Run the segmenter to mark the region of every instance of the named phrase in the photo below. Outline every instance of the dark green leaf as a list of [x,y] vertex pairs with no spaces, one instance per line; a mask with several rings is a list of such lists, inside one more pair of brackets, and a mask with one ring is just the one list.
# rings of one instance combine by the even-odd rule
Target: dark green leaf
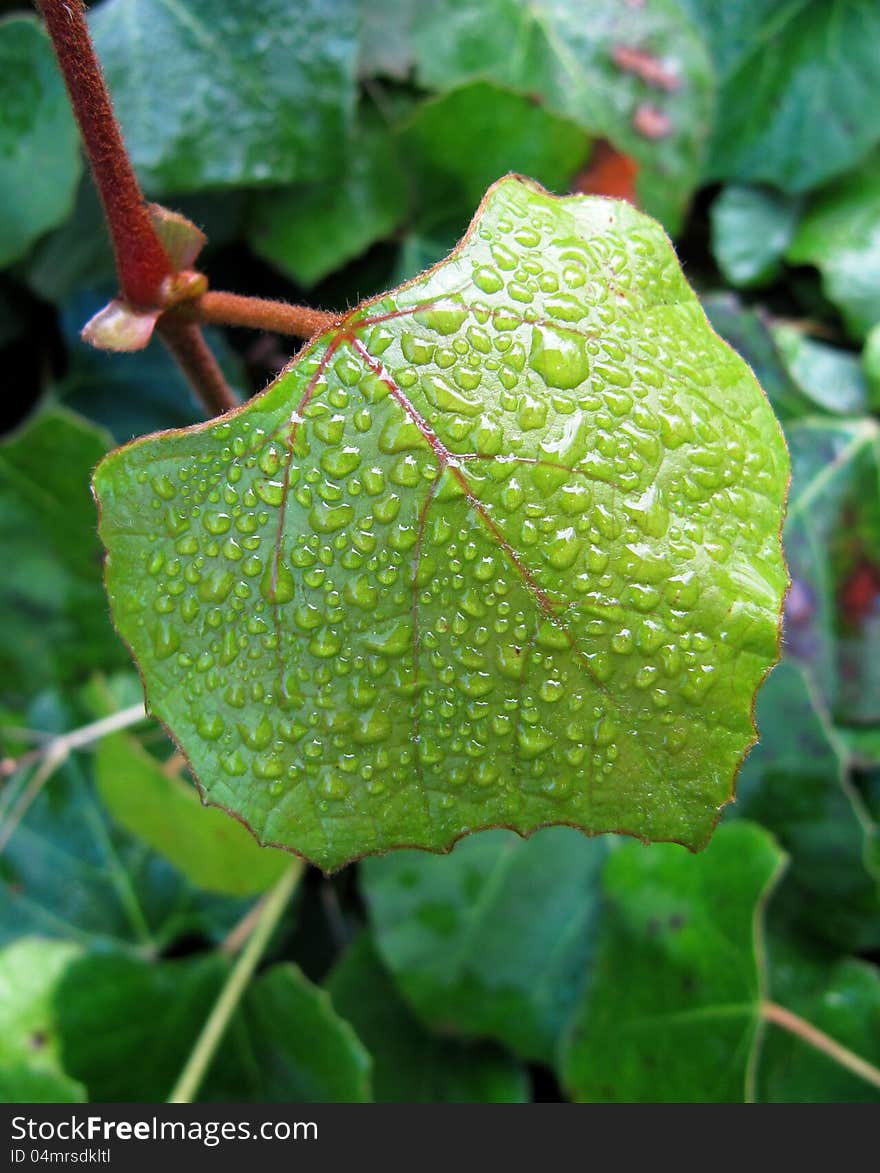
[[873,833],[872,823],[847,773],[843,747],[832,731],[819,699],[814,697],[801,667],[787,661],[776,668],[758,697],[757,716],[761,740],[745,763],[738,782],[737,801],[730,814],[754,820],[775,834],[791,856],[791,865],[784,884],[800,889],[800,920],[815,933],[849,950],[880,946],[880,899],[877,877],[870,874],[865,863],[866,846]]
[[528,1098],[528,1078],[520,1065],[491,1044],[469,1044],[441,1038],[426,1031],[403,1000],[380,961],[369,934],[364,934],[348,949],[327,982],[334,1006],[353,1026],[372,1056],[374,1097],[377,1102],[526,1102]]
[[0,267],[23,256],[38,237],[64,220],[72,207],[81,169],[78,135],[48,37],[38,21],[28,16],[14,16],[0,21]]
[[588,841],[570,828],[545,829],[526,841],[500,829],[462,841],[447,858],[408,852],[363,864],[362,881],[380,954],[408,1001],[432,1029],[497,1039],[525,1057],[548,1060],[553,1054],[556,1038],[579,993],[591,949],[597,906],[597,879],[608,848],[603,840]]
[[311,285],[362,253],[370,245],[392,233],[406,215],[408,194],[404,172],[392,134],[377,116],[364,112],[349,141],[348,160],[342,177],[268,193],[257,198],[248,235],[257,253],[304,285]]
[[431,99],[419,106],[401,129],[401,150],[414,174],[417,191],[417,222],[423,230],[452,223],[459,232],[466,224],[486,188],[500,176],[512,171],[529,175],[552,190],[564,191],[591,151],[590,139],[574,121],[555,115],[528,97],[486,82],[474,82]]
[[237,812],[263,841],[291,847],[326,868],[398,845],[446,848],[467,831],[501,824],[522,831],[558,822],[703,845],[730,795],[732,775],[753,737],[753,693],[777,654],[778,614],[786,579],[778,535],[788,458],[773,412],[744,363],[712,333],[659,225],[624,203],[585,197],[560,200],[511,177],[492,188],[459,250],[425,277],[351,312],[338,329],[315,340],[269,389],[236,414],[191,430],[144,439],[109,456],[96,472],[113,618],[140,662],[151,708],[171,727],[211,802]]
[[610,857],[602,880],[607,906],[588,989],[561,1058],[563,1079],[573,1100],[596,1102],[736,1102],[755,1097],[755,1050],[759,1037],[759,1008],[767,990],[763,967],[763,909],[785,861],[771,837],[759,827],[742,822],[721,826],[707,851],[694,858],[677,846],[622,845]]
[[880,127],[874,113],[876,82],[876,46],[880,33],[880,10],[874,0],[833,0],[827,3],[799,0],[737,0],[719,5],[713,0],[687,0],[687,5],[706,31],[722,76],[710,158],[711,175],[744,182],[763,182],[791,192],[803,192],[853,167],[880,138]]
[[760,286],[768,283],[778,274],[780,263],[792,239],[800,210],[800,203],[767,188],[733,185],[727,185],[714,202],[711,211],[713,253],[723,276],[732,285],[741,287]]
[[0,1101],[7,1102],[82,1101],[85,1097],[83,1088],[67,1076],[61,1065],[54,998],[56,989],[66,969],[79,954],[78,948],[70,943],[23,937],[0,951]]
[[825,294],[840,310],[847,326],[854,337],[863,338],[880,319],[880,153],[875,153],[868,161],[817,195],[809,207],[787,252],[787,258],[794,263],[813,264],[821,271]]
[[412,35],[418,77],[427,87],[445,89],[479,77],[537,96],[553,111],[573,120],[592,135],[604,137],[640,163],[638,189],[647,209],[674,231],[698,177],[712,106],[713,83],[710,64],[702,40],[676,0],[654,0],[648,5],[626,5],[614,0],[598,0],[587,12],[578,0],[495,0],[477,5],[455,0],[443,0],[420,8]]
[[0,595],[0,694],[7,700],[21,700],[53,682],[69,682],[87,675],[91,670],[124,662],[124,654],[109,625],[102,583],[100,546],[96,532],[97,514],[87,486],[91,471],[109,447],[109,436],[74,414],[54,406],[32,419],[20,431],[0,444],[0,545],[6,556]]
[[144,184],[152,194],[195,190],[201,187],[285,182],[320,178],[341,170],[347,162],[341,152],[354,104],[356,51],[355,8],[353,0],[336,0],[331,7],[320,0],[303,0],[293,10],[288,0],[227,0],[220,9],[210,0],[107,0],[90,15],[92,31],[129,149]]

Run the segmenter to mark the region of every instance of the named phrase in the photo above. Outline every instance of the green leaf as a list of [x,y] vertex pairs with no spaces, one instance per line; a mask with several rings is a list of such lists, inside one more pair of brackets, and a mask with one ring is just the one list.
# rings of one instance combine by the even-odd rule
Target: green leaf
[[866,163],[819,193],[809,207],[787,252],[788,261],[815,265],[821,272],[825,294],[840,310],[848,330],[857,338],[863,338],[880,319],[880,153],[875,153]]
[[401,151],[414,175],[417,192],[417,222],[423,230],[451,223],[460,232],[486,189],[498,176],[512,171],[528,174],[552,190],[565,190],[590,153],[591,143],[583,129],[572,120],[555,115],[528,97],[486,82],[474,82],[423,102],[403,125],[401,132]]
[[597,907],[597,879],[607,851],[605,841],[588,841],[569,828],[547,829],[524,841],[501,829],[462,841],[447,858],[407,852],[363,864],[362,881],[379,952],[405,997],[431,1029],[499,1040],[525,1058],[550,1059],[560,1030],[575,1004],[590,955]]
[[4,266],[24,255],[36,239],[65,219],[72,207],[81,169],[78,134],[47,35],[38,21],[26,15],[0,20],[0,266]]
[[763,286],[774,279],[779,271],[781,261],[793,237],[800,210],[800,203],[770,189],[728,184],[711,206],[712,251],[726,281],[737,287]]
[[778,324],[773,327],[773,335],[783,359],[793,379],[812,406],[834,414],[847,415],[859,415],[867,410],[868,390],[858,355],[812,338],[794,326]]
[[381,963],[370,935],[364,932],[346,952],[329,977],[327,987],[337,1010],[351,1023],[372,1056],[374,1099],[378,1102],[482,1102],[497,1103],[529,1101],[528,1080],[523,1068],[498,1048],[488,1044],[469,1044],[434,1036],[422,1026],[404,1002]]
[[647,210],[660,218],[672,232],[677,228],[689,196],[697,182],[713,104],[713,82],[710,64],[702,39],[676,0],[653,0],[649,5],[625,5],[613,0],[591,3],[588,18],[579,0],[499,0],[477,5],[459,0],[444,0],[422,7],[414,23],[412,37],[418,79],[429,88],[447,89],[478,77],[540,97],[552,111],[575,121],[593,136],[604,137],[640,163],[638,190]]
[[869,396],[871,409],[876,412],[880,411],[880,322],[869,331],[866,339],[861,358],[864,375],[869,388]]
[[66,969],[79,954],[79,949],[71,943],[23,937],[0,952],[0,1094],[4,1102],[62,1101],[72,1102],[85,1100],[84,1089],[65,1074],[60,1061],[56,1013],[54,1000],[56,989]]
[[227,0],[219,14],[214,0],[106,0],[90,14],[91,29],[129,149],[141,179],[152,194],[188,191],[203,187],[274,183],[321,178],[344,167],[342,147],[354,105],[356,50],[354,0],[337,0],[331,7],[320,0],[303,0],[293,12],[288,0]]
[[266,193],[255,200],[249,231],[249,241],[259,254],[303,285],[312,285],[360,254],[373,243],[391,234],[406,215],[407,197],[406,180],[395,141],[378,116],[364,112],[349,141],[349,159],[343,177]]
[[623,845],[608,858],[603,884],[607,906],[588,990],[562,1054],[562,1078],[573,1100],[596,1102],[734,1102],[754,1098],[755,1064],[760,1022],[759,1009],[766,992],[763,956],[763,909],[783,866],[784,857],[766,831],[741,821],[721,826],[707,851],[695,859],[676,846]]
[[253,895],[271,886],[288,866],[289,859],[280,852],[260,847],[245,828],[216,809],[203,809],[195,788],[179,776],[170,774],[131,735],[119,734],[103,739],[97,746],[95,762],[96,786],[106,808],[116,821],[167,859],[196,886],[209,891],[238,896]]
[[[769,945],[772,998],[869,1062],[880,1065],[880,973],[875,966],[852,958],[834,959],[794,938],[775,939],[771,934]],[[762,1045],[758,1079],[758,1099],[766,1102],[827,1103],[878,1102],[878,1092],[825,1055],[804,1043],[791,1033],[768,1026]]]
[[6,555],[0,594],[0,628],[4,633],[0,654],[0,693],[6,701],[20,701],[53,682],[71,682],[100,667],[110,667],[124,660],[107,618],[96,529],[96,510],[87,488],[91,471],[110,445],[108,435],[71,412],[53,406],[30,420],[23,428],[0,443],[0,544]]
[[713,177],[773,185],[791,193],[806,191],[854,166],[879,139],[880,129],[873,110],[876,85],[876,45],[880,32],[880,12],[874,0],[836,0],[830,3],[814,3],[810,0],[738,0],[720,5],[711,0],[685,0],[688,7],[706,33],[722,77],[708,170]]
[[147,438],[111,454],[95,473],[113,619],[139,661],[151,708],[172,730],[210,803],[232,809],[265,842],[284,844],[325,868],[400,845],[445,849],[468,831],[501,824],[524,833],[551,822],[704,845],[730,792],[734,771],[754,736],[751,700],[777,651],[778,614],[786,580],[778,534],[789,461],[779,427],[749,369],[711,330],[660,226],[628,205],[585,196],[561,200],[510,177],[492,188],[464,241],[447,262],[400,290],[354,309],[338,329],[314,341],[268,390],[228,417],[185,431]]
[[[0,861],[0,943],[24,934],[40,934],[104,948],[119,944],[152,954],[186,934],[220,940],[243,914],[246,903],[199,894],[148,847],[112,824],[96,795],[87,757],[78,755],[69,759],[50,779],[11,838]],[[25,723],[34,728],[56,733],[71,728],[70,715],[61,709],[54,697],[48,695],[33,706]]]
[[[218,995],[227,967],[217,956],[149,964],[131,957],[94,955],[70,967],[58,995],[59,1021],[65,1064],[89,1089],[90,1100],[152,1103],[166,1099]],[[369,1099],[369,1059],[350,1027],[334,1013],[327,994],[310,984],[293,965],[278,965],[251,984],[217,1051],[199,1098],[203,1100],[270,1102],[355,1102]]]
[[880,624],[876,609],[880,561],[880,499],[877,492],[880,475],[880,431],[874,419],[836,421],[813,418],[788,426],[793,473],[784,543],[793,581],[787,607],[786,640],[790,652],[810,668],[834,717],[844,723],[861,724],[880,720]]
[[800,894],[798,919],[815,934],[849,950],[880,946],[880,899],[877,880],[866,868],[866,851],[873,832],[870,818],[846,771],[845,753],[801,667],[786,660],[774,670],[758,698],[757,716],[761,739],[743,767],[737,787],[737,801],[730,814],[754,820],[775,834],[792,859],[783,887],[796,887]]

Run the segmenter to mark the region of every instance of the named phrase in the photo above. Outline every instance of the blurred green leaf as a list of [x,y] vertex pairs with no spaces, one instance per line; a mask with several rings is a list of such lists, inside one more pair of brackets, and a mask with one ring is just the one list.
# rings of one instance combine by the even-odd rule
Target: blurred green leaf
[[796,227],[800,208],[800,203],[770,189],[732,184],[724,188],[711,207],[712,249],[722,274],[729,283],[738,287],[762,286],[775,278],[779,271],[781,261],[790,243]]
[[820,270],[826,295],[840,310],[849,331],[857,338],[863,338],[880,318],[880,153],[875,153],[868,161],[818,194],[810,204],[787,252],[787,259],[794,263],[814,265]]
[[740,1102],[754,1097],[755,1050],[759,1035],[759,1007],[766,993],[763,953],[763,915],[766,902],[783,868],[784,856],[766,830],[742,821],[721,826],[707,849],[695,857],[675,845],[623,844],[610,855],[602,880],[606,904],[588,988],[563,1049],[561,1064],[563,1082],[574,1100],[594,1102]]
[[[216,955],[153,964],[117,955],[92,955],[69,967],[57,994],[58,1018],[65,1067],[87,1086],[92,1101],[156,1102],[166,1100],[220,991],[229,963]],[[231,1102],[352,1102],[369,1100],[369,1058],[349,1025],[335,1014],[327,994],[309,983],[293,965],[278,965],[253,982],[233,1018],[209,1070],[199,1099]]]
[[78,134],[48,37],[39,22],[30,16],[14,16],[0,20],[0,267],[22,257],[38,237],[64,220],[70,212],[81,171]]
[[135,737],[121,733],[103,739],[96,748],[95,775],[97,789],[106,808],[116,821],[167,859],[196,886],[211,892],[240,896],[256,894],[271,886],[288,866],[290,857],[274,849],[260,847],[247,829],[220,810],[203,807],[194,786],[176,774],[171,774],[143,749]]
[[709,163],[710,176],[745,182],[763,182],[790,192],[804,192],[854,166],[880,138],[880,124],[875,116],[876,78],[876,45],[880,36],[880,10],[874,0],[836,0],[826,3],[808,0],[752,0],[684,0],[707,37],[720,72],[720,88]]
[[348,160],[342,150],[354,105],[357,43],[354,0],[303,0],[293,9],[288,0],[227,0],[220,8],[211,0],[105,0],[90,13],[91,28],[127,144],[142,181],[152,195],[188,191],[203,187],[277,183],[320,178],[342,171]]
[[677,0],[654,0],[648,5],[624,5],[615,0],[597,0],[586,13],[579,0],[493,0],[480,4],[444,0],[422,7],[413,25],[412,41],[418,79],[428,87],[444,90],[479,77],[535,96],[554,112],[573,120],[592,136],[608,138],[616,148],[636,158],[640,167],[638,190],[647,210],[660,218],[671,232],[679,228],[683,210],[698,179],[712,111],[714,86],[711,65],[701,37]]
[[862,364],[864,375],[868,385],[870,406],[874,412],[880,412],[880,321],[868,332],[862,354]]
[[357,256],[373,243],[391,234],[406,216],[408,197],[405,174],[392,133],[380,118],[367,108],[349,139],[348,162],[341,177],[262,194],[254,202],[249,229],[249,240],[257,253],[305,286],[312,285]]
[[[186,934],[220,940],[248,906],[244,902],[202,895],[150,849],[111,823],[96,795],[87,757],[81,755],[70,758],[49,780],[8,843],[0,860],[0,941],[6,942],[18,935],[36,933],[101,947],[123,944],[152,954]],[[54,733],[70,728],[71,715],[51,696],[44,696],[21,723]]]
[[56,989],[66,969],[79,954],[79,949],[71,943],[23,937],[0,951],[0,1098],[4,1102],[72,1102],[85,1100],[84,1088],[66,1075],[61,1064],[54,997]]
[[125,650],[110,626],[103,586],[101,548],[97,538],[97,514],[89,490],[90,472],[111,445],[107,434],[63,408],[51,407],[29,420],[22,429],[0,443],[0,546],[5,552],[5,567],[0,589],[0,695],[8,702],[21,701],[54,682],[69,683],[97,669],[125,662]]
[[773,326],[772,332],[779,351],[794,381],[813,406],[833,414],[846,415],[860,415],[867,410],[868,389],[858,354],[848,351],[813,338],[796,327],[780,323]]
[[488,186],[505,173],[520,172],[533,178],[551,190],[564,192],[590,153],[591,143],[581,126],[571,120],[552,113],[529,97],[487,82],[474,82],[429,99],[417,107],[401,128],[401,152],[411,170],[417,193],[417,224],[422,231],[451,223],[463,231]]
[[784,539],[792,582],[787,604],[786,638],[789,651],[807,665],[820,686],[834,718],[842,723],[861,724],[880,720],[880,497],[880,430],[873,419],[838,421],[816,417],[789,424],[787,434],[792,460],[792,478]]
[[448,857],[406,852],[362,864],[362,883],[379,953],[408,1002],[431,1029],[496,1039],[527,1058],[550,1059],[558,1033],[578,995],[592,949],[598,894],[598,876],[608,848],[604,840],[588,840],[569,828],[550,828],[524,841],[507,831],[485,832],[460,842]]
[[757,715],[760,740],[743,765],[737,785],[737,801],[729,816],[753,820],[774,833],[792,858],[783,884],[800,889],[799,918],[815,934],[849,951],[880,946],[880,886],[866,866],[866,850],[876,830],[848,775],[844,746],[838,740],[801,667],[786,660],[774,670],[758,696]]
[[529,1099],[528,1079],[521,1065],[492,1044],[458,1042],[429,1033],[405,1003],[381,963],[370,935],[365,932],[345,953],[328,979],[327,986],[336,1009],[350,1022],[372,1056],[374,1099],[378,1102],[525,1102]]

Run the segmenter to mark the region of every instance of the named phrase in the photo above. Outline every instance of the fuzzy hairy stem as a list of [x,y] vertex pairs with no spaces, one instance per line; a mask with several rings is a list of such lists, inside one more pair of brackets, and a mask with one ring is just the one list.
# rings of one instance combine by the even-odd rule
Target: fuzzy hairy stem
[[247,327],[272,333],[287,334],[306,340],[339,324],[341,315],[308,307],[223,292],[210,291],[182,306],[180,311],[202,323]]
[[159,305],[162,283],[171,273],[171,264],[151,222],[142,193],[127,153],[89,32],[82,0],[36,0],[51,38],[104,209],[113,245],[122,295],[135,309],[148,309]]
[[162,315],[157,324],[157,331],[168,349],[186,376],[194,392],[209,416],[222,414],[239,405],[204,337],[198,324],[185,318],[175,311]]

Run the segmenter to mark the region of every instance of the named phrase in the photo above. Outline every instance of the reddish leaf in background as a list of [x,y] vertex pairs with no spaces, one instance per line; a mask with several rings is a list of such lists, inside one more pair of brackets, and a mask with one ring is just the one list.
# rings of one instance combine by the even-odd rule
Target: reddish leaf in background
[[590,164],[576,177],[573,187],[575,191],[585,194],[591,194],[623,199],[638,207],[635,185],[639,165],[633,158],[616,150],[607,140],[598,140]]
[[874,611],[880,596],[880,567],[864,559],[853,571],[841,587],[840,600],[845,618],[856,627],[864,622]]

